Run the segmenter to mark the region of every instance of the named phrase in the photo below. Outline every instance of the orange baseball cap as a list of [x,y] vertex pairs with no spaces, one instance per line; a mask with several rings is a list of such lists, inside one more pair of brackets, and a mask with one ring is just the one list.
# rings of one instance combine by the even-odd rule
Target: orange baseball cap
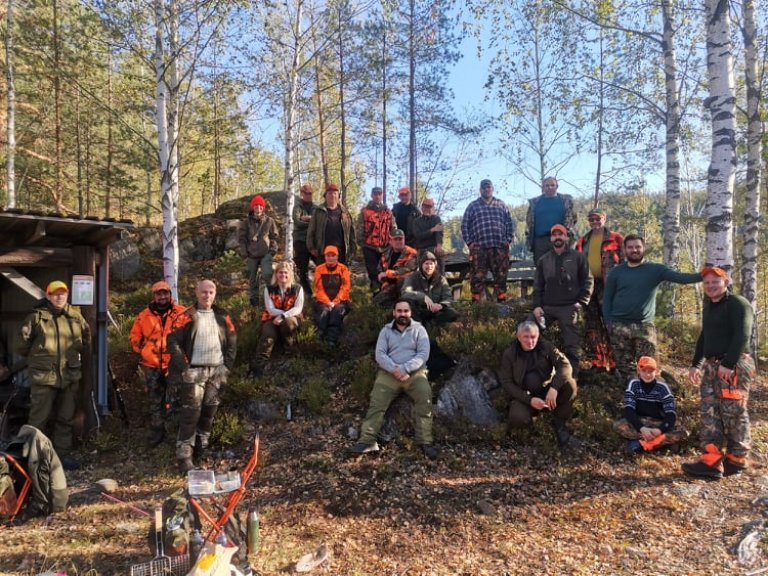
[[325,247],[324,252],[325,255],[329,254],[333,254],[338,255],[339,251],[337,247],[333,245],[329,245]]
[[657,370],[657,364],[654,358],[647,356],[643,356],[638,359],[637,364],[637,369],[652,369]]
[[56,280],[58,281],[53,281],[49,283],[46,289],[46,294],[52,294],[63,289],[64,293],[69,291],[67,286],[65,282]]
[[169,284],[165,281],[159,281],[155,283],[152,286],[151,290],[153,293],[161,291],[166,291],[171,292],[171,289]]
[[551,227],[550,232],[551,233],[552,233],[557,230],[561,232],[565,235],[569,234],[567,229],[564,225],[560,224],[556,224]]
[[719,277],[723,278],[727,280],[728,278],[728,274],[723,268],[712,266],[706,267],[701,271],[701,277],[703,278],[710,274],[714,274]]

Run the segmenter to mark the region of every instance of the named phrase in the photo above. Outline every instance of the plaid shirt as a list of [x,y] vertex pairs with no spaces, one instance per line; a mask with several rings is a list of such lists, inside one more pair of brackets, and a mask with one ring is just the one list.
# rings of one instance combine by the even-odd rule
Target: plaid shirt
[[505,203],[500,200],[493,198],[490,204],[486,204],[483,198],[479,198],[469,204],[462,220],[461,230],[463,238],[467,245],[476,244],[482,247],[500,247],[504,244],[512,244],[515,232],[515,224]]

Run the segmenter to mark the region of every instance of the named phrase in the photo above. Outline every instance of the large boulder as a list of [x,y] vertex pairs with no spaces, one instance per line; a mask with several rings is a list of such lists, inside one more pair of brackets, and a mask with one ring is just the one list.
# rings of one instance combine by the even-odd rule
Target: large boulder
[[123,238],[112,244],[109,249],[109,254],[110,274],[117,279],[123,281],[130,279],[134,276],[141,270],[142,262],[141,255],[137,245],[134,240],[130,235],[126,234]]
[[489,393],[500,387],[497,378],[490,370],[483,369],[474,375],[471,365],[467,362],[463,362],[458,366],[453,375],[446,383],[440,392],[437,400],[435,412],[437,416],[449,421],[462,418],[477,426],[492,426],[498,424],[501,419],[492,402]]

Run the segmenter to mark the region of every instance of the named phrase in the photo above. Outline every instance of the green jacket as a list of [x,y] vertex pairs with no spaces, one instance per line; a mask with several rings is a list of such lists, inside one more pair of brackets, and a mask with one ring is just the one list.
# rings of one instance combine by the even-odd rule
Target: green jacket
[[78,309],[67,304],[62,310],[58,311],[45,299],[41,299],[33,308],[22,324],[16,352],[27,359],[29,377],[32,384],[55,386],[61,387],[65,384],[79,382],[82,376],[82,354],[91,343],[90,327]]
[[544,381],[544,386],[550,386],[558,392],[566,382],[572,379],[572,368],[565,355],[561,352],[551,343],[539,337],[536,347],[531,351],[533,364],[529,366],[529,359],[516,339],[503,353],[499,376],[501,384],[510,397],[526,404],[530,403],[531,395],[524,385],[526,372],[530,369],[538,371]]
[[[321,256],[325,247],[325,230],[328,216],[327,213],[327,206],[324,202],[316,208],[309,223],[306,242],[307,248],[310,252]],[[341,210],[341,220],[347,257],[350,258],[356,250],[356,239],[354,222],[348,210],[342,204],[338,204]]]
[[431,278],[427,278],[421,271],[417,271],[406,278],[402,290],[402,297],[409,300],[423,305],[426,295],[434,302],[446,306],[451,306],[453,302],[452,293],[450,286],[445,278],[436,271]]

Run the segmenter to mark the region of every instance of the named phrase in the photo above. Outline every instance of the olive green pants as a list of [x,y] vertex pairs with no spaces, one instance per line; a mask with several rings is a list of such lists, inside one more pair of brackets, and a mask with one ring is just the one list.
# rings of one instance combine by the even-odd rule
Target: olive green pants
[[414,401],[413,416],[416,444],[431,444],[433,440],[432,433],[432,391],[427,376],[427,369],[423,368],[411,374],[409,379],[403,382],[398,380],[391,374],[383,370],[379,369],[370,398],[369,409],[362,425],[360,441],[367,444],[373,444],[376,440],[387,410],[391,403],[402,393],[406,394]]
[[75,416],[77,395],[79,386],[79,382],[65,382],[61,388],[55,386],[36,384],[31,384],[31,401],[28,424],[48,435],[47,425],[50,420],[54,418],[52,440],[56,451],[60,454],[65,454],[72,450],[73,440],[73,421]]

